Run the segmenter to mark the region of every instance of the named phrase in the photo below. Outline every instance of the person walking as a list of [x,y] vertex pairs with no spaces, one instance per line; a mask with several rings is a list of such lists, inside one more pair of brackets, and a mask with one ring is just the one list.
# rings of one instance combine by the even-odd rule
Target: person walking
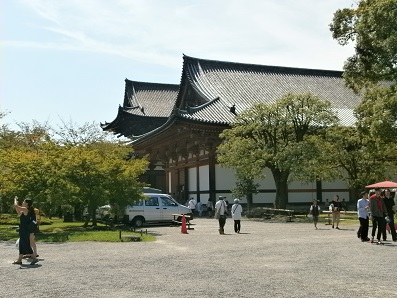
[[368,237],[369,223],[369,214],[368,212],[370,208],[369,205],[368,197],[368,193],[367,191],[363,191],[362,190],[361,195],[362,198],[357,201],[357,212],[360,223],[360,226],[357,233],[358,238],[360,238],[362,242],[366,242],[370,240]]
[[22,265],[22,259],[24,255],[32,255],[32,260],[30,265],[35,265],[38,261],[36,255],[33,251],[31,247],[30,238],[30,233],[29,226],[32,221],[36,219],[35,214],[31,199],[25,199],[19,206],[18,197],[14,197],[14,205],[16,212],[20,215],[19,236],[19,255],[17,260],[13,262],[13,264]]
[[372,223],[372,229],[370,243],[374,243],[374,240],[376,229],[378,229],[377,234],[377,244],[384,244],[381,240],[381,234],[383,230],[384,224],[385,226],[386,206],[380,195],[381,193],[380,187],[375,189],[375,194],[370,197],[369,203]]
[[197,212],[199,217],[203,216],[202,215],[202,203],[200,201],[199,199],[196,205],[195,211]]
[[[392,237],[392,239],[395,243],[397,241],[397,237],[394,222],[394,207],[395,205],[394,198],[391,197],[391,193],[389,188],[385,190],[385,195],[383,199],[385,204],[388,219],[388,223],[390,228],[390,232]],[[382,240],[386,240],[386,223],[384,226],[384,239]]]
[[193,197],[189,200],[188,205],[188,207],[190,211],[192,218],[190,219],[193,219],[193,217],[195,210],[197,204],[195,199]]
[[239,203],[239,199],[235,199],[233,204],[231,210],[232,217],[234,221],[234,229],[235,233],[240,233],[241,227],[241,221],[242,207]]
[[320,207],[317,200],[314,200],[313,203],[310,208],[309,214],[311,214],[313,218],[313,220],[314,226],[317,231],[318,227],[317,229],[318,218],[320,213]]
[[224,197],[220,196],[219,196],[218,200],[215,205],[215,218],[218,219],[219,225],[219,232],[221,235],[225,234],[224,232],[224,228],[226,221],[226,208],[227,208],[225,200],[224,202]]
[[[334,228],[339,229],[340,215],[340,211],[344,209],[343,208],[342,204],[339,200],[339,196],[337,195],[335,195],[331,204],[330,205],[330,210],[332,207],[332,228]],[[336,223],[336,228],[335,226]]]
[[208,213],[208,218],[212,218],[213,217],[212,213],[214,206],[211,198],[209,198],[206,204]]

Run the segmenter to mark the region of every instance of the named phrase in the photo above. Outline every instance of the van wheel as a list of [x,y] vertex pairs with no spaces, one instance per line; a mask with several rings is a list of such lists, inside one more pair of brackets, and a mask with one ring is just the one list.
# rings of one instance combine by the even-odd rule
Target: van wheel
[[134,218],[132,222],[132,225],[135,227],[139,228],[143,226],[145,221],[143,217],[136,217],[138,218]]

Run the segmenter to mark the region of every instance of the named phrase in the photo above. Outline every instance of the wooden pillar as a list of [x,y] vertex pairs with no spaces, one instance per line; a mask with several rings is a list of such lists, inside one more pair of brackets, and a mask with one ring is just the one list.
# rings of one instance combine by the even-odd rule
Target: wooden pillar
[[209,196],[214,204],[215,204],[216,200],[216,184],[215,167],[216,163],[215,152],[214,150],[210,150],[209,153]]
[[198,203],[200,200],[200,172],[199,166],[197,164],[196,169],[196,189],[197,193],[196,200]]
[[316,196],[318,201],[321,202],[322,202],[322,184],[321,180],[317,180],[316,183]]
[[184,195],[184,201],[187,201],[189,199],[188,195],[188,191],[190,187],[189,184],[189,172],[187,167],[184,168],[185,174],[185,178]]

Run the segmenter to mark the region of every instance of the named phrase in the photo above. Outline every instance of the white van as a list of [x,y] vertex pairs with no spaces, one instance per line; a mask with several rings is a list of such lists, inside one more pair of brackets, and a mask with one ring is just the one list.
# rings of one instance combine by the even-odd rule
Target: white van
[[176,202],[171,196],[166,194],[152,193],[145,193],[144,195],[148,197],[146,200],[141,200],[133,206],[128,206],[125,211],[125,215],[128,215],[129,222],[136,227],[142,227],[145,222],[149,223],[154,222],[172,222],[174,218],[173,214],[190,214],[190,210],[186,207]]

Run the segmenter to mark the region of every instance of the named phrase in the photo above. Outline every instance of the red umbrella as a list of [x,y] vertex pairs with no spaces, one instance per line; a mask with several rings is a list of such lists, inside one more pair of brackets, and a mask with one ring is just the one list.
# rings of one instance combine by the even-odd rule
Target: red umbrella
[[365,188],[397,188],[397,183],[392,181],[386,180],[384,181],[373,184],[365,186]]

